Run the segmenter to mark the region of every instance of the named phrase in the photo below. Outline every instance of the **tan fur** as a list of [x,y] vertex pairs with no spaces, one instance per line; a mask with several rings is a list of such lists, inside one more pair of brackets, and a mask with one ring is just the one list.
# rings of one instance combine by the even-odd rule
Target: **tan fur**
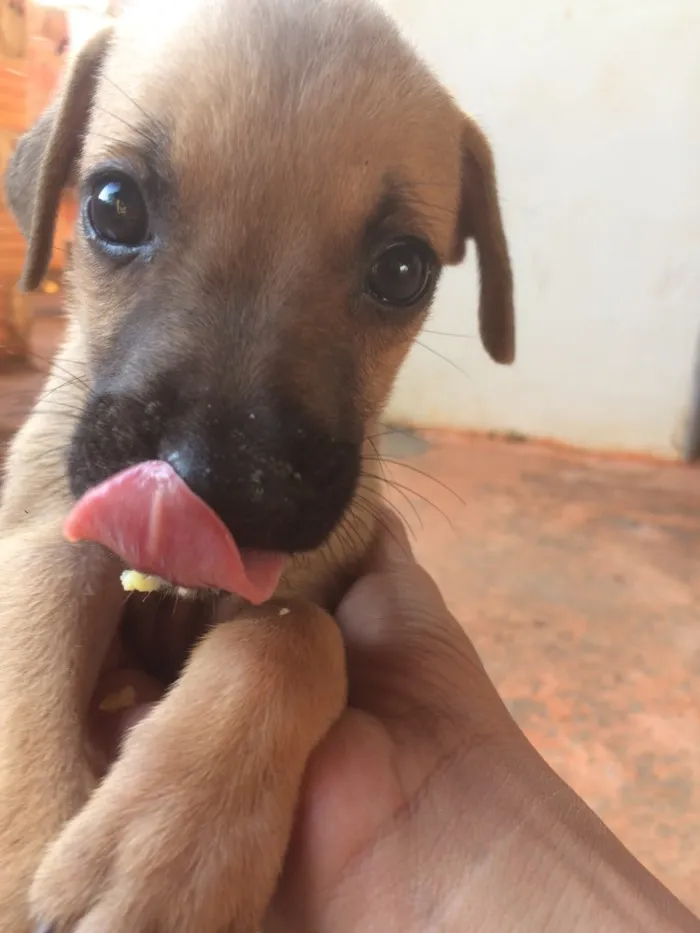
[[[55,104],[21,143],[7,177],[8,198],[29,241],[25,283],[35,288],[45,271],[61,189],[82,180],[104,157],[137,159],[145,144],[153,156],[163,144],[179,191],[175,231],[161,262],[144,272],[145,282],[171,280],[183,313],[164,318],[149,340],[122,362],[134,379],[163,357],[190,360],[213,335],[201,295],[246,287],[264,296],[261,313],[244,323],[251,350],[236,375],[242,387],[257,374],[279,381],[332,430],[337,416],[337,347],[351,348],[360,375],[353,404],[364,420],[368,457],[376,422],[421,319],[387,332],[337,314],[347,284],[340,259],[375,204],[390,172],[410,184],[412,219],[444,265],[462,260],[465,237],[475,240],[481,275],[480,327],[485,347],[496,360],[509,363],[515,355],[511,279],[489,145],[375,8],[355,0],[182,0],[144,8],[93,39],[75,61]],[[305,761],[346,703],[343,647],[328,611],[356,572],[374,533],[375,480],[364,479],[353,504],[324,548],[294,560],[275,601],[259,611],[241,607],[201,639],[169,694],[129,736],[121,756],[97,791],[84,726],[87,707],[123,613],[118,561],[96,547],[64,543],[60,527],[72,503],[63,463],[77,412],[87,403],[93,365],[105,357],[136,287],[129,276],[112,277],[96,262],[83,236],[77,236],[71,281],[69,334],[35,411],[15,439],[8,459],[0,524],[0,932],[26,933],[31,917],[82,933],[176,933],[180,931],[252,933],[260,922],[283,860]],[[167,654],[168,630],[158,626],[150,650]],[[212,356],[207,373],[225,364]]]

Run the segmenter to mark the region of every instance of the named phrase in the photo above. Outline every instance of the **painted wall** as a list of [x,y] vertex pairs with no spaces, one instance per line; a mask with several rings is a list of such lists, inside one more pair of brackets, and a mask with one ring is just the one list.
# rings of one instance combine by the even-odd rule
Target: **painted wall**
[[683,441],[683,423],[690,409],[693,358],[700,328],[700,0],[462,0],[384,0],[407,33],[461,103],[480,121],[494,144],[515,273],[519,326],[518,362],[510,371],[491,365],[475,339],[477,288],[474,264],[446,273],[428,330],[467,335],[455,338],[425,333],[398,384],[390,412],[392,418],[420,424],[521,432],[591,447],[628,449],[674,455]]

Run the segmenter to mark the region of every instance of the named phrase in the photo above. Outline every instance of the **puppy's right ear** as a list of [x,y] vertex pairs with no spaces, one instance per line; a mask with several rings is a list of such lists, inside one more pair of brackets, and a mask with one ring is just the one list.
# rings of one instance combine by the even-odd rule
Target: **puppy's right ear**
[[515,356],[515,316],[513,302],[513,280],[507,243],[499,203],[493,154],[486,137],[473,120],[465,116],[463,126],[462,151],[462,192],[456,261],[463,259],[465,241],[472,238],[477,248],[480,278],[479,320],[482,343],[493,360],[502,364],[511,364]]
[[109,45],[112,31],[109,26],[91,37],[77,55],[68,70],[57,97],[35,124],[20,140],[9,162],[5,180],[6,199],[27,241],[27,251],[21,284],[24,289],[32,290],[38,287],[46,271],[50,259],[57,213],[64,188],[69,184],[79,155],[101,65]]

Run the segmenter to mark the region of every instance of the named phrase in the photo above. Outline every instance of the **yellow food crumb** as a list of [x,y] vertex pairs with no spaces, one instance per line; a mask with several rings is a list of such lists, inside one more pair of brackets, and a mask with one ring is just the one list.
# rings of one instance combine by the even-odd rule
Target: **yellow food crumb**
[[123,589],[128,592],[152,593],[161,591],[168,592],[184,599],[192,600],[197,598],[197,590],[176,586],[157,576],[145,574],[132,570],[124,570],[121,575],[121,581]]
[[121,691],[107,695],[99,705],[99,710],[106,712],[117,712],[135,705],[136,699],[136,694],[135,689],[131,686],[125,686]]
[[143,574],[137,571],[131,570],[125,570],[121,575],[121,583],[124,590],[128,592],[133,592],[150,593],[155,592],[167,586],[167,584],[160,578],[156,576]]

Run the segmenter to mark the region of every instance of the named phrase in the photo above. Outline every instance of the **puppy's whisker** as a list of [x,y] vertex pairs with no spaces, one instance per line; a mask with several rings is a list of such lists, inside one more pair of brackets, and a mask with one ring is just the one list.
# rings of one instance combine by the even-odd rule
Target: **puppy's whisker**
[[410,429],[394,424],[387,424],[383,422],[378,422],[379,426],[386,429],[386,436],[392,434],[399,434],[412,440],[413,433]]
[[52,419],[62,419],[77,423],[82,415],[82,411],[78,411],[55,409],[40,408],[34,410],[37,415],[46,417]]
[[47,376],[53,371],[62,373],[74,382],[79,382],[87,388],[89,388],[88,384],[85,380],[85,376],[71,371],[65,363],[71,365],[71,361],[50,359],[32,352],[30,355],[31,358],[48,366],[48,370],[44,371]]
[[366,508],[359,494],[356,498],[356,510],[353,516],[353,523],[348,523],[348,527],[352,527],[355,532],[357,540],[362,540],[362,534],[354,528],[355,523],[359,524],[363,530],[368,539],[371,534],[371,527],[379,523],[379,518]]
[[[383,463],[409,470],[435,483],[455,497],[460,504],[466,506],[466,501],[453,489],[441,480],[429,473],[403,461],[380,456]],[[368,462],[372,462],[374,458],[365,458]]]
[[112,113],[100,105],[96,105],[96,109],[98,109],[107,116],[121,123],[127,128],[138,135],[151,146],[157,145],[159,141],[157,137],[142,128],[131,123],[123,117],[118,114]]
[[162,122],[145,110],[143,106],[114,81],[106,75],[103,74],[103,80],[110,84],[114,88],[127,100],[140,111],[147,121],[157,127],[161,133],[162,131]]
[[[363,507],[377,525],[393,540],[406,556],[408,555],[402,543],[397,536],[395,532],[386,521],[384,515],[376,509],[376,505],[365,497],[361,497],[359,501],[362,509]],[[383,504],[387,510],[394,514],[403,527],[405,527],[410,537],[415,539],[416,535],[414,530],[403,514],[398,508],[396,504],[384,499]]]
[[348,523],[342,522],[336,530],[334,537],[330,539],[324,552],[324,558],[327,566],[333,567],[337,564],[338,558],[338,554],[336,547],[340,548],[342,558],[346,557],[349,548],[347,534]]
[[436,336],[472,340],[476,340],[478,339],[477,335],[471,334],[463,334],[439,331],[423,328],[420,333]]
[[372,434],[366,436],[367,440],[373,440],[380,439],[387,436],[398,434],[407,434],[406,430],[397,426],[380,425],[383,429],[382,431],[378,431]]
[[64,398],[59,389],[70,389],[70,383],[64,384],[59,387],[55,386],[50,390],[37,396],[34,404],[39,405],[48,402],[50,398],[53,404],[63,407],[70,407],[76,410],[83,410],[83,402],[73,397],[73,393],[68,394],[68,396]]
[[[76,384],[76,380],[71,380],[52,387],[52,388],[38,395],[34,401],[36,405],[44,402],[61,391],[62,390],[67,389]],[[69,404],[68,400],[63,400],[60,395],[57,397],[61,400],[63,404]],[[73,402],[76,408],[80,407],[77,402]],[[90,396],[88,393],[88,399]]]
[[[77,377],[65,380],[39,394],[34,400],[34,404],[40,404],[47,401],[52,397],[64,404],[72,404],[77,408],[82,408],[86,403],[95,398],[94,392]],[[77,386],[81,387],[79,391],[84,394],[84,398],[76,399],[73,392],[69,392],[67,398],[63,399],[63,393]]]
[[96,132],[90,133],[97,138],[104,140],[108,142],[113,143],[118,146],[122,144],[124,140],[120,140],[118,137],[108,134]]
[[[61,355],[60,360],[64,363],[71,365],[77,366],[84,370],[86,369],[86,363],[84,359],[79,359],[77,360],[69,358],[62,354]],[[49,362],[53,362],[54,358],[44,358]]]
[[[410,523],[396,504],[387,501],[386,506],[398,520],[407,531],[411,539],[416,540],[417,536]],[[398,542],[401,549],[404,554],[407,554],[400,542]],[[393,539],[397,541],[396,536],[392,535]]]
[[[385,462],[382,458],[374,442],[370,440],[369,442],[376,456],[372,457],[365,457],[363,462],[370,462],[377,463],[384,479],[386,482],[387,478],[385,467]],[[415,505],[410,499],[406,493],[401,490],[397,489],[397,491],[405,500],[414,513],[422,531],[423,525],[422,520],[418,511]]]
[[[60,393],[62,390],[69,389],[77,383],[77,379],[73,378],[64,381],[36,395],[31,392],[17,393],[16,400],[25,402],[29,408],[35,405],[41,404],[49,400],[53,396],[58,403],[65,405],[71,404],[77,407],[81,407],[79,402],[72,398],[72,394],[65,400]],[[86,394],[88,400],[91,396],[89,389]]]
[[354,551],[356,553],[361,546],[362,539],[360,533],[353,523],[350,522],[342,527],[339,540],[343,549],[342,559],[346,562]]
[[409,493],[429,505],[439,513],[446,521],[452,530],[456,531],[454,524],[445,511],[441,508],[429,498],[408,486],[393,479],[388,479],[376,474],[362,473],[365,478],[382,482],[389,487],[397,491],[402,490]]
[[72,393],[65,396],[60,392],[52,391],[37,397],[34,401],[34,405],[39,406],[47,403],[64,409],[68,408],[77,411],[84,411],[84,406],[83,401],[74,397]]
[[[394,515],[403,529],[405,529],[410,540],[417,541],[417,533],[410,520],[398,506],[396,503],[391,503],[387,501],[385,504],[386,509]],[[375,517],[375,521],[392,540],[399,546],[403,548],[399,539],[394,531],[383,517]]]
[[348,518],[348,525],[354,525],[355,520],[360,523],[365,534],[365,538],[363,539],[361,535],[357,535],[362,540],[366,541],[371,535],[371,514],[364,506],[364,496],[357,496],[356,499],[357,503],[360,507],[355,515],[353,514],[351,522]]
[[456,362],[430,346],[417,339],[416,338],[415,344],[431,353],[451,366],[463,376],[471,382],[473,381],[466,371],[459,366]]
[[[34,351],[30,352],[31,357],[44,363],[51,366],[54,362],[54,357],[47,357],[40,354]],[[64,362],[71,362],[69,359]]]
[[[358,486],[357,500],[361,507],[386,533],[390,534],[397,543],[400,543],[390,527],[386,522],[382,509],[380,509],[376,501],[371,488],[364,485],[360,482]],[[410,523],[396,505],[383,497],[382,502],[383,507],[393,512],[407,529],[410,535],[415,537],[415,532]],[[364,490],[368,492],[369,496],[364,496],[360,494],[359,490]]]
[[[415,504],[404,490],[397,486],[394,486],[395,491],[399,494],[412,511],[415,516],[417,522],[420,529],[423,530],[423,521]],[[391,479],[384,478],[384,482],[391,485]],[[408,520],[404,519],[408,526]]]
[[381,440],[384,438],[400,433],[394,430],[385,430],[387,431],[379,432],[367,436],[367,441],[372,441]]
[[372,438],[368,438],[368,442],[373,451],[375,456],[372,458],[367,458],[365,454],[363,457],[363,461],[369,459],[373,460],[379,463],[383,475],[385,474],[383,462],[378,449]]

